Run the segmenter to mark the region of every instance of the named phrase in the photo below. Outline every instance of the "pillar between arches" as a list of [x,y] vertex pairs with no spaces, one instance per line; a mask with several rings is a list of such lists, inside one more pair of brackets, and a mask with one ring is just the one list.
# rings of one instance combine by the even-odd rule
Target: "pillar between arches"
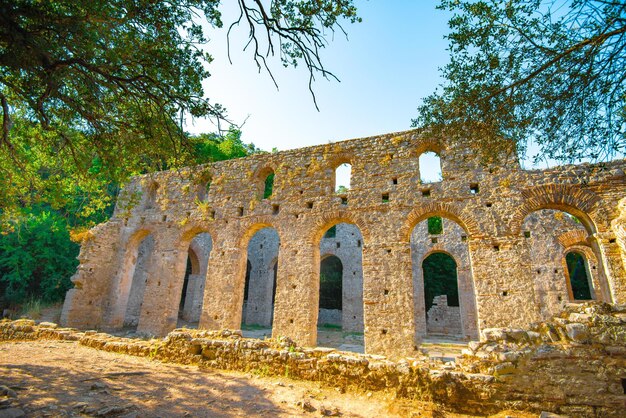
[[384,353],[391,357],[402,357],[414,355],[418,345],[415,339],[415,324],[413,312],[414,306],[412,279],[412,268],[410,246],[409,242],[396,241],[381,243],[366,243],[363,248],[363,291],[365,336],[365,348],[367,353]]

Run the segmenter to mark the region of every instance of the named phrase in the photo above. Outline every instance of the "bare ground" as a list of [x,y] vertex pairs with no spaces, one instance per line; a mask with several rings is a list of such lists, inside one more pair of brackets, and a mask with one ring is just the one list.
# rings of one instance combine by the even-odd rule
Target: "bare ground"
[[[141,417],[308,417],[325,416],[360,417],[462,417],[463,415],[449,414],[431,403],[396,400],[390,395],[379,393],[342,393],[315,383],[241,373],[199,369],[194,366],[166,364],[141,358],[96,350],[66,341],[0,342],[0,384],[9,388],[9,396],[3,396],[0,387],[0,417],[9,416],[7,407],[23,412],[30,417],[76,417],[80,416]],[[503,413],[496,416],[528,417],[532,415]]]

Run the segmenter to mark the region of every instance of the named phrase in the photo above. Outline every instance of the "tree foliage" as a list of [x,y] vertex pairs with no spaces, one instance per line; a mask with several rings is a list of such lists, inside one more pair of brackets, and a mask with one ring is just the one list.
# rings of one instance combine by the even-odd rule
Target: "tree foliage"
[[[227,120],[225,109],[207,98],[201,83],[209,76],[208,66],[212,58],[206,49],[208,41],[202,27],[203,20],[216,27],[222,26],[219,0],[186,0],[173,2],[144,0],[13,0],[0,2],[0,109],[2,120],[0,139],[0,210],[22,206],[24,197],[35,183],[50,183],[52,188],[69,188],[67,184],[59,187],[60,177],[72,177],[74,184],[88,191],[101,186],[101,175],[117,184],[133,174],[182,166],[195,163],[197,152],[208,152],[182,129],[187,117],[212,117],[219,121]],[[237,23],[249,27],[249,44],[254,46],[253,59],[267,67],[266,56],[276,53],[286,66],[304,62],[312,75],[333,76],[322,64],[319,53],[326,44],[325,32],[340,26],[341,20],[358,21],[351,0],[275,0],[268,3],[255,0],[237,0],[242,14]]]
[[423,270],[425,299],[427,312],[432,307],[434,296],[447,295],[447,300],[448,306],[459,306],[457,275],[456,263],[452,257],[445,253],[437,252],[430,254],[422,263]]
[[510,0],[505,2],[494,0],[442,0],[440,8],[454,13],[449,22],[450,62],[442,71],[446,82],[418,108],[419,113],[412,125],[428,128],[453,140],[468,140],[484,150],[483,157],[488,159],[510,149],[511,142],[522,152],[526,151],[529,139],[537,143],[542,156],[565,161],[583,159],[604,160],[626,152],[626,3],[620,0]]
[[30,298],[35,298],[50,302],[60,301],[71,286],[70,278],[75,271],[78,263],[76,259],[79,249],[78,244],[70,242],[67,221],[57,213],[40,208],[35,208],[24,216],[13,221],[13,233],[0,233],[0,302],[19,304]]

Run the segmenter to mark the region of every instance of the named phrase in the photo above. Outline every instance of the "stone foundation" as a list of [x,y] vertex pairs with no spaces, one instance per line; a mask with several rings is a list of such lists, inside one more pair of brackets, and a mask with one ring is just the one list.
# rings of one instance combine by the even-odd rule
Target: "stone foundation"
[[337,388],[370,391],[389,390],[399,397],[442,403],[450,411],[474,414],[490,414],[507,409],[526,410],[534,412],[546,411],[577,417],[622,417],[626,403],[623,384],[626,377],[626,307],[590,303],[566,306],[566,311],[552,321],[536,324],[529,330],[506,328],[484,329],[482,342],[471,342],[464,354],[456,363],[445,363],[420,356],[393,361],[381,356],[342,353],[331,349],[299,347],[287,338],[256,340],[242,338],[239,331],[176,330],[163,339],[137,340],[116,337],[94,331],[79,332],[72,329],[57,328],[54,324],[39,324],[26,320],[0,322],[0,340],[66,339],[98,349],[183,364],[194,364],[202,367],[246,371],[261,371],[265,374],[322,382]]

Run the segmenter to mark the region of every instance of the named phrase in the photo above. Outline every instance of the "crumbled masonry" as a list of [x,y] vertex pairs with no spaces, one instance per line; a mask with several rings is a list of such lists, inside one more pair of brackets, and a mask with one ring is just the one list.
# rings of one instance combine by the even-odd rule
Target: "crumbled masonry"
[[176,329],[163,339],[141,340],[116,337],[95,331],[82,332],[48,323],[35,324],[32,320],[0,321],[0,341],[47,339],[72,340],[91,348],[176,363],[197,365],[201,367],[252,372],[320,382],[341,389],[372,391],[390,391],[399,397],[440,403],[451,411],[474,414],[492,414],[506,409],[525,410],[533,412],[548,411],[574,417],[622,417],[626,403],[623,384],[626,377],[626,306],[591,302],[582,304],[568,304],[560,315],[549,322],[536,323],[528,330],[513,328],[493,328],[483,330],[483,341],[473,341],[457,363],[445,363],[420,355],[392,361],[382,356],[341,352],[332,349],[299,347],[289,338],[258,340],[242,338],[240,331],[215,331]]

